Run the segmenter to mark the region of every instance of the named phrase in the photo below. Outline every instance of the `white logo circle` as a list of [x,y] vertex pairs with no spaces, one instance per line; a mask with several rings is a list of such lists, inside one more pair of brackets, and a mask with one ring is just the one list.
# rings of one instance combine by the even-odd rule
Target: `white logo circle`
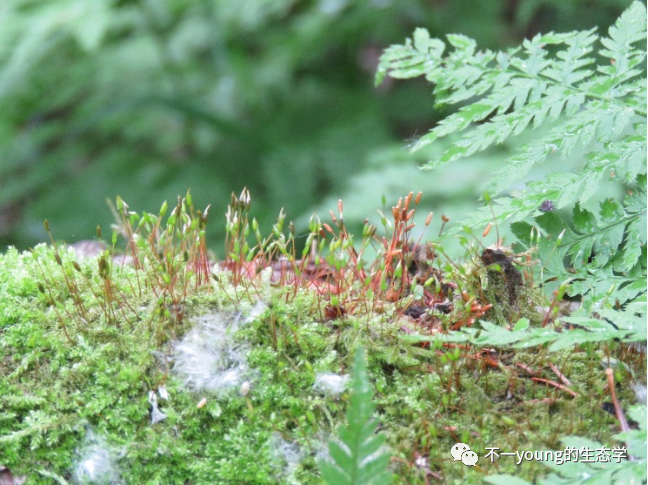
[[453,457],[455,462],[456,461],[461,460],[461,458],[462,454],[466,451],[470,451],[470,450],[469,446],[463,443],[456,443],[451,449],[451,454]]
[[461,460],[465,465],[470,466],[475,466],[478,460],[478,456],[474,451],[468,450],[462,453]]

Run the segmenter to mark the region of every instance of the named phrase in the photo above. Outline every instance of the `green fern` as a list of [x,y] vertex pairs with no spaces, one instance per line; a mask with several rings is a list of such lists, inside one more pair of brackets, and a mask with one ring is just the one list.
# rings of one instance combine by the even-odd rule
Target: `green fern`
[[[534,164],[543,163],[553,152],[564,158],[576,156],[575,149],[586,149],[584,165],[578,173],[552,172],[543,181],[527,183],[525,189],[491,200],[498,220],[508,222],[521,244],[539,248],[545,276],[556,277],[549,290],[569,279],[569,293],[582,295],[584,313],[597,309],[632,305],[633,315],[646,315],[646,123],[646,6],[634,1],[609,30],[607,36],[599,38],[594,29],[581,32],[539,35],[506,52],[479,51],[474,41],[462,35],[447,35],[451,50],[447,53],[444,41],[431,38],[425,29],[417,29],[404,45],[391,46],[382,56],[376,79],[379,84],[385,75],[401,79],[423,76],[433,84],[437,105],[461,105],[457,112],[447,117],[414,144],[416,150],[450,134],[461,136],[438,157],[423,168],[433,168],[470,155],[511,138],[525,130],[543,127],[531,142],[519,148],[487,185],[486,193],[500,193],[525,176]],[[601,184],[607,180],[617,181],[627,194],[624,200],[603,199],[600,195]],[[484,227],[492,218],[491,207],[485,207],[466,220],[471,227]],[[564,211],[544,213],[541,209],[546,201],[551,201],[550,207]],[[627,318],[619,312],[609,320],[623,324]],[[599,206],[598,214],[584,208],[586,203]],[[634,340],[642,331],[628,336]]]
[[[498,193],[526,175],[533,165],[542,162],[553,152],[566,157],[577,147],[599,143],[598,150],[588,154],[584,177],[559,175],[544,184],[532,186],[512,204],[505,204],[503,216],[513,222],[531,215],[538,216],[540,203],[553,196],[556,208],[567,207],[577,202],[584,203],[594,195],[602,178],[607,176],[619,177],[630,184],[646,173],[646,78],[642,77],[646,52],[633,46],[646,38],[646,9],[642,3],[635,1],[609,30],[609,36],[600,38],[593,31],[539,35],[506,52],[477,51],[476,42],[462,35],[447,35],[453,50],[444,56],[446,44],[438,39],[431,39],[426,29],[416,29],[413,40],[387,49],[381,58],[376,77],[377,84],[387,75],[400,79],[424,76],[433,84],[437,105],[467,103],[413,144],[413,150],[417,150],[439,139],[455,133],[461,134],[461,139],[453,144],[436,160],[430,161],[424,168],[433,168],[473,154],[518,134],[528,127],[550,126],[549,131],[521,148],[492,179],[487,188],[489,192]],[[607,60],[607,65],[597,65],[595,55]],[[484,221],[491,216],[487,210]]]
[[[549,154],[559,151],[564,158],[578,145],[588,146],[593,139],[606,145],[607,150],[615,153],[615,161],[605,160],[608,170],[618,169],[625,173],[624,160],[633,160],[636,170],[644,173],[645,155],[645,136],[637,140],[637,134],[645,134],[645,123],[633,127],[631,123],[645,120],[646,95],[644,69],[645,52],[632,46],[646,39],[646,7],[636,1],[610,29],[608,38],[598,38],[593,29],[584,32],[538,35],[531,40],[525,40],[522,46],[505,52],[477,51],[473,40],[461,35],[448,35],[448,41],[454,49],[444,57],[445,45],[440,39],[431,39],[426,29],[418,29],[405,45],[392,46],[382,55],[376,78],[379,84],[386,74],[395,78],[411,78],[423,75],[433,84],[437,105],[455,104],[471,101],[439,124],[413,146],[414,151],[452,133],[462,133],[462,138],[445,151],[439,159],[428,163],[427,168],[432,168],[470,155],[519,133],[531,124],[535,128],[547,123],[556,122],[548,134],[523,147],[518,154],[509,159],[506,167],[493,180],[488,191],[499,192],[527,173],[533,164],[544,161]],[[607,66],[595,66],[594,53],[609,59]],[[575,201],[580,191],[575,191],[573,196],[560,201],[562,207]],[[594,47],[598,39],[604,47],[595,52]],[[548,48],[554,50],[565,45],[550,58]],[[603,162],[603,158],[591,157],[592,163]]]
[[499,325],[486,321],[480,321],[480,328],[466,328],[459,332],[451,332],[445,335],[440,335],[432,337],[419,335],[403,336],[403,340],[414,343],[440,341],[447,343],[468,343],[479,346],[487,346],[504,347],[516,349],[526,349],[547,344],[549,351],[553,352],[570,348],[575,345],[584,344],[590,342],[608,342],[614,340],[626,342],[645,342],[647,337],[645,319],[645,308],[632,307],[621,311],[606,309],[600,310],[599,316],[614,322],[615,326],[610,325],[599,318],[580,316],[562,317],[561,321],[578,327],[568,332],[558,332],[551,328],[539,327],[532,327],[528,319],[520,319],[510,330]]
[[[460,105],[459,109],[414,143],[413,151],[453,134],[459,139],[424,168],[433,168],[466,157],[516,136],[525,130],[544,127],[532,141],[519,148],[487,185],[485,200],[491,200],[487,192],[499,194],[526,176],[531,168],[555,153],[564,158],[576,156],[576,149],[585,149],[584,163],[579,173],[550,173],[545,180],[527,183],[525,189],[492,199],[492,205],[469,216],[468,226],[485,227],[495,211],[498,220],[508,222],[520,245],[538,249],[547,288],[582,296],[582,310],[560,320],[577,328],[563,333],[548,327],[532,327],[528,319],[521,319],[510,329],[482,320],[479,327],[432,337],[411,335],[402,338],[411,341],[440,340],[521,349],[544,345],[554,352],[582,344],[612,342],[647,342],[646,313],[646,193],[647,145],[646,132],[646,6],[634,1],[609,30],[607,37],[598,37],[594,29],[582,32],[539,35],[506,52],[478,51],[475,41],[460,35],[447,35],[451,51],[447,53],[444,41],[431,38],[425,29],[417,29],[404,45],[391,46],[382,56],[376,79],[379,84],[385,75],[402,79],[423,76],[433,85],[437,105]],[[613,467],[604,464],[574,463],[559,465],[547,464],[554,473],[539,483],[589,483],[592,476],[600,483],[646,483],[646,406],[638,406],[629,412],[641,428],[616,436],[628,445],[628,452],[635,459]],[[602,197],[599,190],[606,179],[617,182],[626,194],[622,200]],[[486,482],[518,485],[529,483],[511,475],[492,475]],[[578,447],[601,445],[580,437],[563,437],[564,445]]]
[[376,434],[377,420],[372,416],[376,406],[372,401],[372,392],[365,366],[362,347],[356,353],[353,370],[353,381],[349,407],[347,412],[348,420],[348,426],[339,428],[339,440],[331,440],[329,444],[330,459],[320,460],[319,465],[325,482],[332,485],[375,485],[391,483],[391,476],[387,468],[389,461],[389,456],[383,449],[385,439],[384,435]]
[[[518,134],[530,126],[552,125],[545,135],[522,147],[492,179],[487,189],[491,193],[499,193],[524,176],[534,164],[542,162],[551,154],[557,152],[565,158],[578,146],[590,146],[593,141],[600,144],[599,150],[588,155],[587,177],[556,178],[553,189],[557,197],[557,209],[577,202],[584,203],[595,193],[599,182],[606,175],[613,174],[631,184],[639,173],[646,174],[646,105],[645,52],[635,45],[645,48],[646,30],[646,7],[635,1],[609,30],[609,37],[599,38],[593,31],[539,35],[506,52],[477,51],[473,40],[461,35],[448,35],[448,41],[454,49],[444,57],[445,43],[438,39],[431,39],[426,29],[417,29],[405,45],[392,46],[382,55],[376,78],[379,84],[387,73],[396,79],[423,76],[433,84],[437,105],[465,103],[456,113],[443,120],[413,145],[415,151],[449,134],[460,133],[461,137],[437,159],[429,162],[425,168],[433,168],[473,154]],[[516,204],[508,216],[518,221],[529,215],[539,215],[537,200]],[[595,54],[607,60],[607,65],[596,65]],[[603,45],[595,51],[597,40]]]

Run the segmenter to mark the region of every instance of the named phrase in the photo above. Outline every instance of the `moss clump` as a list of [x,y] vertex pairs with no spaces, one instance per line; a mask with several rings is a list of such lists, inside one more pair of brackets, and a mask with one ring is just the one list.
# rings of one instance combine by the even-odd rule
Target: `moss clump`
[[[484,456],[488,447],[504,451],[560,449],[564,434],[580,435],[615,446],[616,419],[600,407],[608,397],[601,360],[615,353],[633,366],[617,368],[616,382],[645,378],[645,353],[629,358],[623,345],[583,345],[576,351],[549,352],[542,344],[531,349],[479,348],[442,338],[441,326],[467,320],[472,310],[457,308],[445,316],[413,319],[403,312],[412,301],[433,309],[427,282],[408,280],[394,258],[408,246],[404,243],[382,256],[392,260],[363,270],[352,244],[339,253],[347,240],[344,231],[332,241],[332,260],[315,255],[327,272],[300,267],[292,255],[292,271],[277,274],[266,246],[265,253],[238,245],[238,263],[233,259],[211,278],[196,269],[203,252],[180,239],[161,247],[134,237],[133,266],[115,264],[107,251],[93,258],[79,258],[72,250],[42,245],[25,254],[12,249],[0,256],[0,462],[18,476],[27,474],[31,483],[70,482],[83,458],[90,433],[103,443],[114,466],[113,480],[128,483],[320,483],[317,459],[325,453],[327,440],[344,418],[348,393],[332,394],[313,387],[319,373],[348,374],[356,347],[364,347],[381,429],[386,436],[396,483],[414,483],[441,478],[447,483],[471,483],[497,472],[533,479],[545,473],[542,463],[503,458],[491,464]],[[200,333],[210,366],[206,373],[233,371],[244,358],[246,373],[231,385],[217,388],[197,385],[194,374],[179,371],[179,347],[195,340],[188,338],[201,315],[216,315],[228,328]],[[477,469],[453,462],[449,451],[456,442],[467,443],[480,457]],[[166,418],[151,424],[151,391]],[[434,333],[428,344],[412,343],[410,332]],[[616,390],[624,406],[634,399],[629,385]],[[550,385],[558,369],[572,382],[561,387]],[[366,285],[349,268],[366,271]],[[159,223],[149,220],[154,234]],[[385,286],[372,284],[373,275]],[[483,298],[476,287],[473,299]]]

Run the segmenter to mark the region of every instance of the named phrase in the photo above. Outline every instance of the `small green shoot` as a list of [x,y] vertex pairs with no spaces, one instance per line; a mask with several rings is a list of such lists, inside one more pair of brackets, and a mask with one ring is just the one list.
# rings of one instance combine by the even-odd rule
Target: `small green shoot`
[[328,485],[368,485],[389,484],[392,480],[387,467],[389,463],[389,454],[382,448],[385,441],[385,435],[376,432],[377,426],[377,420],[373,416],[376,406],[372,401],[372,392],[366,369],[363,349],[359,348],[356,352],[353,370],[353,386],[350,399],[350,403],[347,411],[348,425],[339,429],[339,440],[332,439],[329,443],[329,450],[331,458],[320,460],[319,464],[323,478]]

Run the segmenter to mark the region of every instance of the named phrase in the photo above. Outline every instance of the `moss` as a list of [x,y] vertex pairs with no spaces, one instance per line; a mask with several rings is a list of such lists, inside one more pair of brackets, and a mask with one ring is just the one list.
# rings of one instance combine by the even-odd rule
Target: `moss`
[[[426,330],[401,315],[397,302],[383,304],[380,312],[371,312],[372,304],[358,305],[355,314],[332,320],[325,318],[320,290],[274,285],[267,279],[234,287],[223,278],[177,294],[188,285],[164,286],[152,265],[138,269],[113,266],[103,278],[94,258],[75,261],[74,253],[42,245],[29,254],[10,249],[0,260],[0,462],[18,475],[29,475],[31,483],[47,483],[54,474],[70,481],[89,428],[113,450],[120,477],[125,483],[320,483],[315,458],[344,416],[348,394],[334,397],[312,389],[317,372],[348,373],[355,348],[364,346],[382,430],[386,435],[398,484],[423,482],[427,472],[450,483],[476,482],[491,472],[510,473],[533,480],[545,472],[541,463],[502,458],[493,465],[483,458],[486,447],[498,447],[503,451],[560,449],[559,439],[566,434],[582,435],[611,445],[617,428],[613,417],[599,408],[606,398],[600,348],[591,345],[580,352],[548,352],[541,347],[523,351],[477,348],[436,341],[425,348],[402,339],[404,327]],[[259,299],[267,306],[227,338],[247,347],[246,360],[253,372],[250,394],[243,396],[236,387],[223,392],[190,389],[173,368],[173,345],[191,329],[196,316],[219,311],[233,320],[250,313]],[[550,362],[568,376],[578,397],[531,380],[521,365],[543,378],[556,380]],[[452,462],[449,449],[457,442],[465,442],[481,456],[478,469]],[[166,419],[152,426],[148,395],[163,385],[171,399],[157,401]],[[287,443],[299,458],[282,456],[276,437]],[[619,392],[624,403],[630,402],[633,397],[628,390]],[[621,368],[618,378],[629,377]],[[475,283],[473,295],[481,291]]]

